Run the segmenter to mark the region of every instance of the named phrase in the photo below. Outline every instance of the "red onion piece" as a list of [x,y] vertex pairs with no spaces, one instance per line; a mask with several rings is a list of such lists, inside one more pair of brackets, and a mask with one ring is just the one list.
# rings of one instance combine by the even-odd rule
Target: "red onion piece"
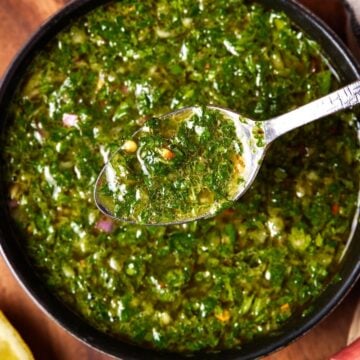
[[14,209],[14,208],[18,207],[19,204],[17,200],[11,199],[13,200],[9,200],[8,202],[8,206],[10,209]]
[[97,229],[102,231],[108,233],[112,232],[113,228],[113,221],[110,219],[105,218],[98,221],[95,226],[96,228]]

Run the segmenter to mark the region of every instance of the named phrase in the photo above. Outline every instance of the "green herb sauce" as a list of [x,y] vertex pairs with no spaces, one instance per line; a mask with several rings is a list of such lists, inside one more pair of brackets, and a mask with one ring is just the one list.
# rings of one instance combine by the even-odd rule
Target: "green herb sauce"
[[242,144],[238,136],[234,120],[215,109],[196,107],[160,118],[153,118],[147,121],[144,126],[135,133],[131,140],[126,140],[104,169],[99,180],[97,197],[103,207],[118,218],[143,224],[179,222],[211,214],[213,215],[227,204],[231,204],[244,181],[243,176],[245,166],[242,154]]
[[346,244],[356,207],[359,179],[359,150],[354,114],[349,113],[316,122],[286,135],[274,143],[252,187],[240,201],[214,218],[179,226],[151,227],[128,225],[103,218],[94,203],[92,193],[99,170],[119,146],[119,138],[129,139],[148,117],[195,104],[213,104],[229,108],[256,120],[271,118],[327,93],[337,85],[317,45],[291,24],[285,15],[242,0],[195,1],[131,1],[123,0],[95,10],[60,33],[32,63],[13,101],[12,114],[14,121],[3,143],[8,166],[9,198],[13,215],[25,235],[24,245],[41,278],[55,294],[98,329],[141,345],[178,352],[208,351],[240,347],[260,335],[279,331],[290,317],[302,315],[333,278]]

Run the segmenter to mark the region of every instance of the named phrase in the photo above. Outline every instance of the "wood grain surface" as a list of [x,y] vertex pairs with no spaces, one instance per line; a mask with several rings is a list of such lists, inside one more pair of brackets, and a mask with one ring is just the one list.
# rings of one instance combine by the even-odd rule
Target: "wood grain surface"
[[[8,269],[4,260],[0,256],[0,307],[19,331],[32,350],[37,360],[104,360],[112,358],[91,348],[77,340],[59,326],[36,306]],[[296,342],[276,353],[265,358],[267,360],[325,360],[345,346],[357,301],[360,296],[360,283],[358,283],[352,291],[333,313],[317,326]],[[67,0],[0,0],[0,78],[11,60],[27,39],[32,32],[36,30],[43,21],[67,3]],[[345,37],[345,23],[344,14],[340,0],[302,0],[302,2],[323,18],[341,37]]]

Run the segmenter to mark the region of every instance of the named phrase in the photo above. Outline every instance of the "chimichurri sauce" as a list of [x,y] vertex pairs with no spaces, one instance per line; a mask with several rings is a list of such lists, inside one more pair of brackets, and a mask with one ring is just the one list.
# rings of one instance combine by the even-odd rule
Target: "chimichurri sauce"
[[169,114],[162,118],[153,118],[147,121],[143,127],[136,131],[131,140],[125,140],[119,150],[111,159],[102,172],[96,187],[97,199],[106,210],[118,218],[142,224],[155,224],[171,222],[180,222],[211,214],[213,215],[227,204],[231,204],[244,181],[245,160],[243,158],[243,147],[234,120],[219,110],[203,107],[194,107]]
[[104,218],[94,204],[92,193],[98,172],[118,146],[119,138],[129,139],[150,115],[159,115],[193,104],[212,104],[229,108],[256,120],[268,119],[325,94],[337,84],[317,45],[291,24],[285,15],[242,0],[195,1],[128,1],[124,0],[97,9],[71,25],[56,37],[32,63],[13,101],[12,112],[13,122],[3,143],[8,166],[9,205],[26,239],[24,244],[38,272],[52,291],[94,326],[103,331],[141,345],[178,352],[207,351],[239,347],[258,336],[278,331],[288,319],[305,311],[333,278],[346,243],[356,207],[359,179],[359,149],[353,113],[349,113],[316,122],[284,136],[273,145],[253,186],[237,204],[212,219],[177,226],[157,227],[131,226]]

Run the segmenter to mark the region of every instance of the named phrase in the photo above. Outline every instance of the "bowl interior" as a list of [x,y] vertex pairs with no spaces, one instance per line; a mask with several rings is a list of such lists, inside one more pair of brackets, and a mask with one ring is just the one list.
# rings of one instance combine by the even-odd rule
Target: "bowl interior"
[[[7,209],[6,186],[4,179],[0,177],[1,184],[0,231],[0,240],[2,252],[10,267],[24,288],[39,305],[46,312],[66,329],[83,341],[92,346],[110,354],[128,359],[140,359],[144,358],[161,359],[175,359],[183,357],[175,354],[158,353],[121,342],[93,328],[51,293],[36,274],[21,244],[21,235],[13,222]],[[335,307],[355,282],[360,272],[360,231],[355,220],[354,231],[349,241],[348,249],[343,259],[339,272],[339,281],[331,283],[320,297],[316,300],[306,316],[293,318],[276,334],[260,338],[239,350],[225,351],[219,354],[206,355],[210,359],[252,359],[280,348],[308,330]],[[331,62],[342,83],[349,83],[360,77],[360,71],[357,63],[335,34],[314,16],[305,9],[292,1],[286,0],[261,0],[264,5],[283,11],[303,30],[322,46],[324,52]],[[73,2],[48,21],[30,40],[16,58],[9,69],[0,88],[0,114],[6,114],[9,103],[20,80],[29,63],[38,51],[71,21],[94,8],[107,2],[106,0],[87,0]],[[2,115],[0,125],[1,133],[5,132],[7,125],[6,115]],[[202,359],[204,355],[198,354],[193,357]],[[5,161],[1,156],[1,168]]]

